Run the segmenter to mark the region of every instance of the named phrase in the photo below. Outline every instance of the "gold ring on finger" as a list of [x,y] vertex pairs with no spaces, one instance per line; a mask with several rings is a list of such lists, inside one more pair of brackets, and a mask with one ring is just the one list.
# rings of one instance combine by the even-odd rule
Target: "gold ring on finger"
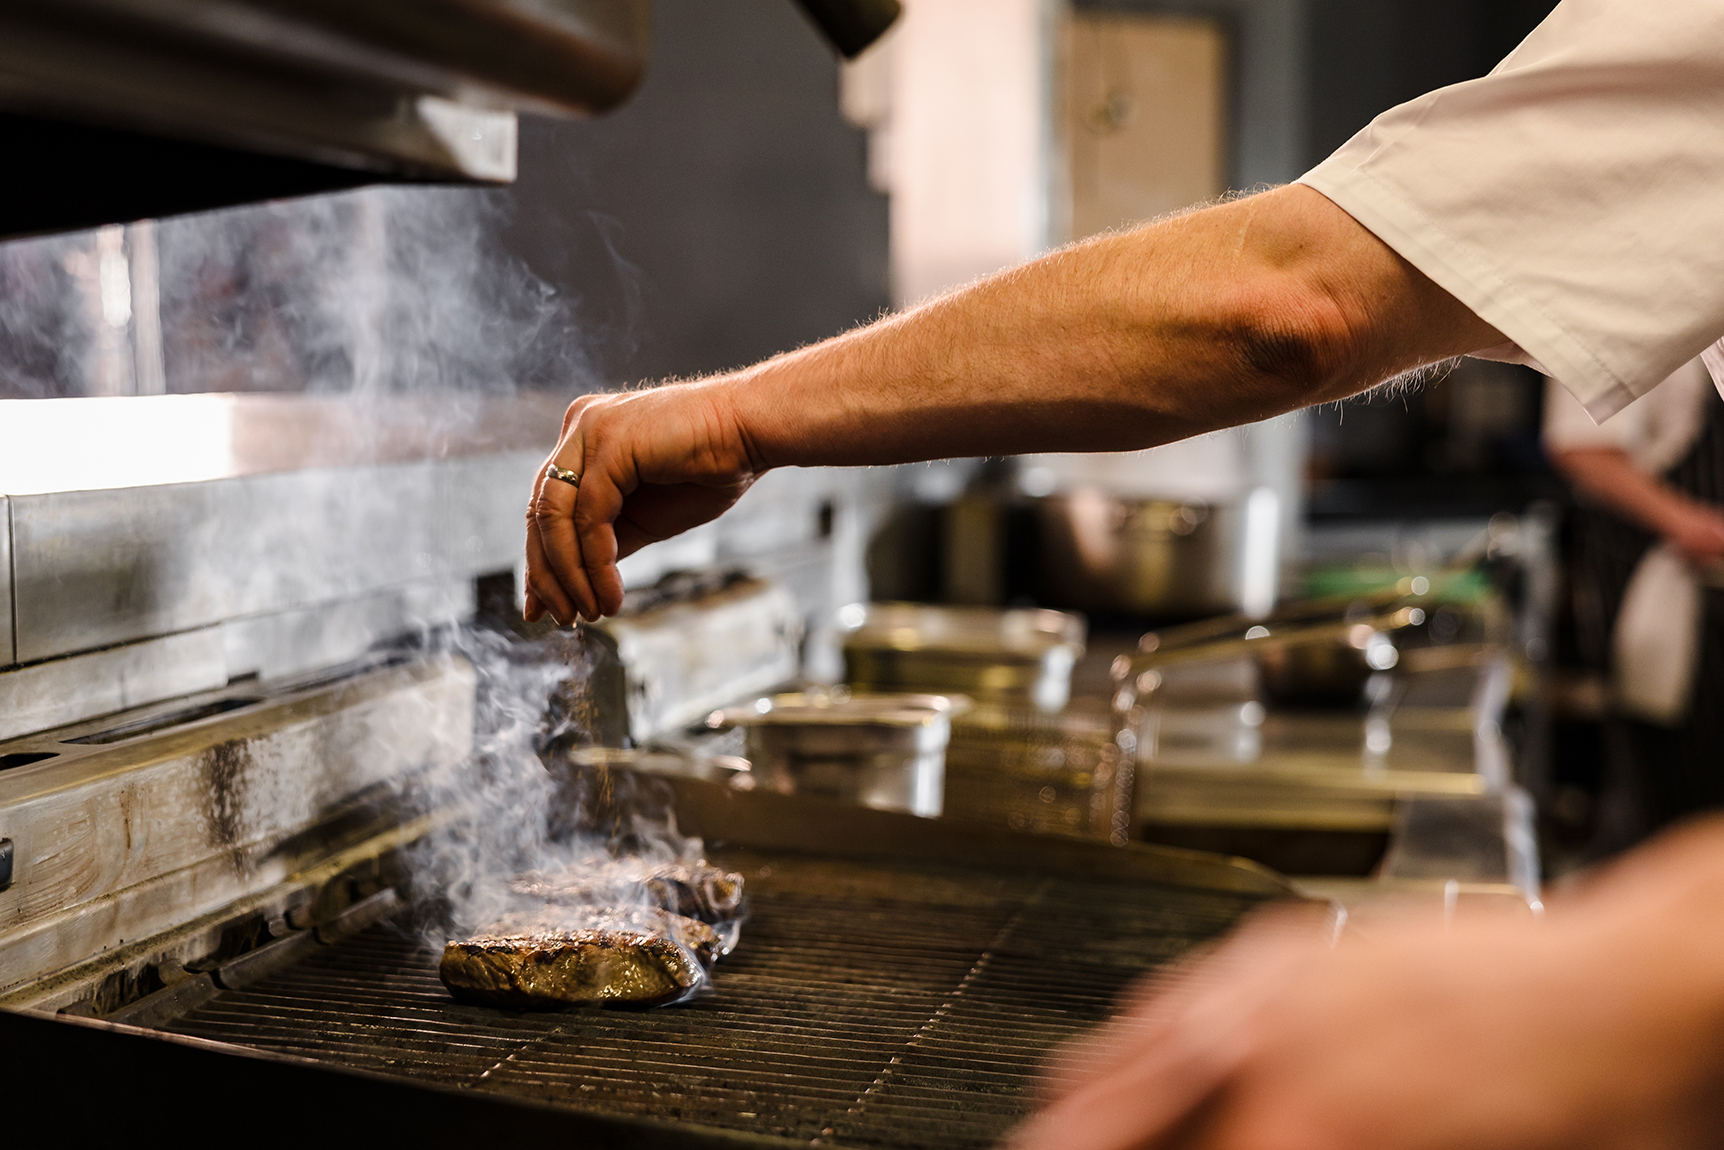
[[580,472],[564,468],[552,463],[547,465],[547,475],[551,478],[561,481],[578,488],[580,483]]

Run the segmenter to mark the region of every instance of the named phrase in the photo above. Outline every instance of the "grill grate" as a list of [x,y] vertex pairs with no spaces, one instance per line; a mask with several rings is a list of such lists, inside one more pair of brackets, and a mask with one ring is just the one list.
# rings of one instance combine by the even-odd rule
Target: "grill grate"
[[957,869],[908,868],[729,852],[713,860],[748,875],[750,916],[737,951],[718,966],[714,991],[684,1006],[643,1012],[590,1010],[556,1014],[512,1013],[454,1003],[437,980],[436,954],[380,925],[244,989],[227,991],[164,1027],[179,1033],[479,1090],[496,1091],[602,1113],[651,1116],[842,1146],[959,1148],[991,1145],[1032,1107],[1037,1066],[1050,1048],[1097,1022],[1132,978],[1231,925],[1258,897],[1164,886],[1063,879],[1022,879]]

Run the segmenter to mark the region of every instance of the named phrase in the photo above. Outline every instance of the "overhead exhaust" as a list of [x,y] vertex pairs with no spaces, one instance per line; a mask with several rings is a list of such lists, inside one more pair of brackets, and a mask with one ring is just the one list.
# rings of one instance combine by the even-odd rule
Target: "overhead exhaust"
[[357,185],[382,179],[505,182],[515,177],[516,111],[587,116],[623,102],[644,76],[649,36],[649,0],[255,0],[6,0],[0,3],[0,141],[15,177],[0,192],[0,235],[59,230]]
[[[0,237],[66,230],[334,190],[387,180],[504,183],[515,177],[518,111],[582,117],[615,108],[637,88],[646,70],[651,0],[139,0],[0,0],[0,146],[13,177],[0,186]],[[899,0],[796,0],[839,52],[850,58],[878,39],[900,14]]]

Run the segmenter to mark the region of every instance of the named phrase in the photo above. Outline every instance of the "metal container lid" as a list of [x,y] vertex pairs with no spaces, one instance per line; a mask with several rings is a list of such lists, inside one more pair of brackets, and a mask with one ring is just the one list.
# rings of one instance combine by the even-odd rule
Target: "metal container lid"
[[791,693],[759,698],[754,703],[712,712],[705,724],[710,728],[819,725],[830,726],[918,727],[947,721],[954,714],[967,710],[971,704],[967,697],[924,694],[881,694],[853,695],[842,687],[828,691]]
[[735,784],[738,778],[751,772],[751,765],[747,759],[728,755],[710,756],[690,754],[676,749],[658,747],[624,748],[587,746],[572,748],[566,752],[567,762],[580,767],[618,767],[656,774],[669,774]]
[[1057,646],[1071,648],[1074,657],[1084,651],[1087,626],[1082,615],[1040,608],[1001,609],[982,607],[950,607],[903,603],[856,603],[840,609],[837,618],[848,648],[918,651],[996,657],[1038,659]]

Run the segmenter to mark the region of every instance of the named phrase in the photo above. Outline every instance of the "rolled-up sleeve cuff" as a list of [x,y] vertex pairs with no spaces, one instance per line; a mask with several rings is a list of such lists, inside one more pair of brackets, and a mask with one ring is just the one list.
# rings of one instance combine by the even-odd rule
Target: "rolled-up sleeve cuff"
[[1525,297],[1471,246],[1457,238],[1396,189],[1361,169],[1344,149],[1297,181],[1324,195],[1491,326],[1504,334],[1546,373],[1560,379],[1595,420],[1603,421],[1637,398],[1637,393],[1577,338]]

